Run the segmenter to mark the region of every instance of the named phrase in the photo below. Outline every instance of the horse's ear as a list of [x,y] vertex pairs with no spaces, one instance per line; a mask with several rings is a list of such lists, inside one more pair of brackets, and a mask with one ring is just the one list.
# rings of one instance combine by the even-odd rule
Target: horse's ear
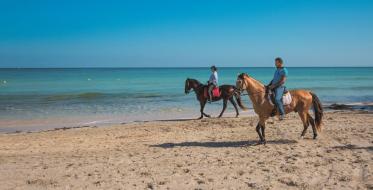
[[243,79],[244,73],[239,73],[238,76],[238,78]]

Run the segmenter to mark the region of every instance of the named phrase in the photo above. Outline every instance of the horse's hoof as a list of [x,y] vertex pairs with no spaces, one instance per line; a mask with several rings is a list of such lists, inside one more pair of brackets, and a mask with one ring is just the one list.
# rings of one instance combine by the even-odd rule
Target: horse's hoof
[[317,135],[314,135],[313,138],[315,140],[317,140]]
[[236,117],[237,118],[240,116],[237,114]]
[[203,118],[204,117],[198,117],[200,118],[196,118],[199,120]]
[[257,145],[265,145],[266,144],[266,140],[259,140],[257,143]]
[[300,135],[300,139],[304,139],[304,138],[303,134],[301,137]]
[[266,140],[264,140],[262,141],[263,145],[266,145]]
[[216,118],[221,118],[223,116],[219,116]]
[[211,118],[211,116],[210,115],[206,115],[206,117]]

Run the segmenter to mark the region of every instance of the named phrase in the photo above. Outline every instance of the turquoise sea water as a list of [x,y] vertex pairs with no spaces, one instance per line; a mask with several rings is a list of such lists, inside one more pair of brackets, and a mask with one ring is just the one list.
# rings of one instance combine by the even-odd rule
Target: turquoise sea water
[[[168,119],[199,117],[199,105],[195,98],[194,94],[184,95],[184,82],[187,77],[194,78],[204,82],[208,79],[210,73],[209,68],[83,68],[81,69],[0,69],[0,132],[11,131],[16,129],[29,130],[42,129],[58,127],[66,127],[107,123],[118,123],[139,120]],[[338,103],[373,103],[373,68],[288,68],[289,74],[287,85],[288,89],[301,88],[313,90],[325,104]],[[272,78],[275,68],[219,68],[219,74],[220,84],[234,84],[238,73],[245,72],[264,83],[268,83]],[[222,102],[207,105],[206,111],[215,114],[220,113]],[[250,107],[250,102],[244,96],[245,104]],[[233,112],[232,106],[229,105],[227,112]]]

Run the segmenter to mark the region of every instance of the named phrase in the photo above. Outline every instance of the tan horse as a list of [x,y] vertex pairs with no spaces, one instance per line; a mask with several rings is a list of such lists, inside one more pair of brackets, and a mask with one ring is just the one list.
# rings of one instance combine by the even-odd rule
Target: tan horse
[[[302,139],[303,138],[310,123],[312,126],[313,134],[313,138],[316,139],[317,137],[317,133],[321,131],[321,127],[323,114],[323,110],[321,102],[315,94],[309,91],[305,90],[291,90],[292,101],[290,105],[284,106],[286,113],[294,112],[298,112],[299,115],[303,123],[304,128],[301,134]],[[259,144],[266,144],[265,135],[265,124],[266,120],[270,117],[274,107],[269,101],[266,94],[266,90],[264,85],[260,82],[246,74],[243,73],[238,76],[236,83],[237,88],[242,91],[246,90],[252,102],[255,113],[259,115],[259,121],[256,127],[256,130],[258,134],[260,139]],[[313,106],[315,117],[315,119],[312,118],[309,112],[310,107]]]

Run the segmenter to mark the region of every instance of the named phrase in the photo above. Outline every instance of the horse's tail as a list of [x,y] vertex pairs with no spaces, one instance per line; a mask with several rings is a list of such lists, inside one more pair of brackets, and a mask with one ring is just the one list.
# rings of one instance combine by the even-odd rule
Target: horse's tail
[[320,100],[319,99],[314,93],[310,92],[311,96],[312,94],[313,111],[314,109],[315,119],[316,128],[320,133],[321,131],[322,124],[323,112],[323,108]]
[[241,94],[238,89],[234,87],[235,88],[234,95],[236,99],[236,101],[239,106],[242,110],[247,110],[247,109],[243,104],[241,98]]

